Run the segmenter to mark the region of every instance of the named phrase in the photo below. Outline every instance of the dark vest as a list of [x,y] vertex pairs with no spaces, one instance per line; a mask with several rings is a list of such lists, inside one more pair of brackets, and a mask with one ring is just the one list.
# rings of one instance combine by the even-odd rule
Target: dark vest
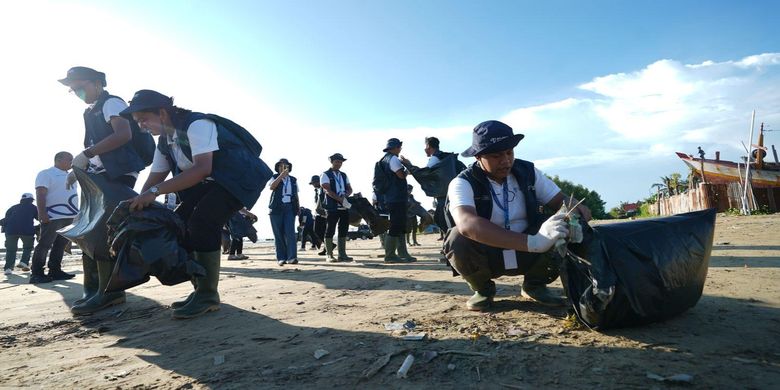
[[315,211],[318,216],[325,216],[324,204],[326,195],[323,189],[321,188],[315,188]]
[[[524,196],[527,216],[528,226],[523,233],[530,234],[536,234],[543,222],[543,219],[535,192],[535,172],[533,163],[516,158],[511,169],[511,173],[517,179],[520,189]],[[458,174],[458,178],[466,179],[470,184],[474,193],[475,208],[478,215],[489,220],[492,215],[493,201],[488,180],[484,172],[476,161],[465,170]],[[449,210],[449,198],[447,198],[445,210],[448,227],[451,228],[456,225]]]
[[[284,188],[283,181],[272,191],[269,202],[269,206],[272,214],[276,211],[280,211],[283,204],[282,200],[283,194],[283,186]],[[295,177],[289,176],[287,177],[290,179],[292,195],[290,204],[292,207],[294,212],[298,210],[300,206],[298,195],[297,179]],[[279,175],[278,173],[273,175],[271,180],[277,179]]]
[[387,174],[387,179],[389,184],[387,191],[383,194],[383,202],[388,204],[393,203],[407,203],[407,181],[398,177],[395,172],[392,171],[390,167],[390,160],[394,155],[390,153],[386,153],[386,154],[381,161],[384,166],[384,169]]
[[[213,153],[211,178],[239,200],[244,207],[251,209],[257,200],[270,175],[266,175],[267,166],[247,146],[237,135],[209,115],[195,112],[189,112],[174,119],[174,126],[178,138],[177,142],[185,156],[192,161],[192,153],[187,135],[187,131],[192,122],[201,119],[208,119],[217,123],[218,142],[219,150]],[[173,157],[171,149],[167,141],[167,136],[160,136],[158,141],[157,148],[167,159],[174,175],[180,174],[179,169]]]
[[[115,149],[101,154],[99,156],[109,178],[114,179],[126,174],[143,170],[146,166],[141,158],[132,146],[132,140]],[[84,147],[87,148],[101,141],[114,133],[114,130],[106,120],[103,114],[103,105],[110,98],[118,98],[110,94],[104,90],[93,106],[84,112],[85,132]]]
[[[324,194],[324,208],[327,210],[337,210],[341,205],[334,199]],[[329,184],[331,191],[336,192],[336,177],[332,169],[325,172],[329,180]],[[343,171],[339,171],[343,178],[346,191],[347,176]]]

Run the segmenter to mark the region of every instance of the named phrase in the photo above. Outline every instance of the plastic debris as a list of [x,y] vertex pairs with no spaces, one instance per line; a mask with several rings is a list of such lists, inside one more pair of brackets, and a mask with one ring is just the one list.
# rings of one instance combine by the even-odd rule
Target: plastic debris
[[322,349],[317,349],[314,353],[314,358],[318,360],[325,356],[329,354],[330,353],[326,350]]
[[421,341],[425,339],[428,333],[424,332],[420,332],[422,333],[411,333],[403,336],[402,339],[405,341]]
[[224,355],[217,355],[213,357],[213,363],[215,366],[223,364],[225,362],[225,358]]
[[397,378],[407,378],[407,374],[410,368],[414,362],[414,356],[411,354],[407,355],[407,356],[396,374]]
[[424,351],[423,354],[422,358],[425,363],[427,363],[431,361],[437,357],[438,355],[439,354],[435,351]]
[[665,382],[683,384],[689,384],[693,383],[693,376],[688,374],[678,374],[666,377],[661,376],[657,374],[651,372],[647,372],[646,377],[649,379],[655,380],[661,382]]
[[454,371],[456,367],[454,363],[453,365],[452,363],[447,365],[447,369],[450,371]]

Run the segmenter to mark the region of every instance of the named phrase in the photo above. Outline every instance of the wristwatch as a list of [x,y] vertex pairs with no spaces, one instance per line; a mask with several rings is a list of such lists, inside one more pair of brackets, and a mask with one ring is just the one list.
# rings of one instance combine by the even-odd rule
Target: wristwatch
[[153,186],[149,188],[148,191],[149,192],[155,195],[155,196],[159,196],[160,194],[160,192],[158,186]]

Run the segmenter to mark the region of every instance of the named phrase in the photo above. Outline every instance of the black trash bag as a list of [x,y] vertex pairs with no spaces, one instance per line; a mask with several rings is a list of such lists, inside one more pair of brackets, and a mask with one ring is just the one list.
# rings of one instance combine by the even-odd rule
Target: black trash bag
[[389,220],[381,215],[377,209],[371,205],[368,199],[364,198],[361,193],[357,193],[347,198],[351,205],[349,212],[349,223],[354,226],[359,227],[364,219],[375,237],[388,231],[389,227]]
[[205,276],[205,269],[191,258],[187,251],[181,244],[185,239],[185,224],[178,215],[164,206],[156,202],[143,210],[130,213],[128,200],[119,204],[107,222],[112,255],[117,259],[106,292],[122,291],[144,283],[154,276],[164,285],[174,285],[190,280],[196,276]]
[[106,223],[109,217],[119,202],[135,197],[137,193],[124,185],[114,181],[110,181],[104,174],[90,174],[78,168],[73,168],[81,190],[79,212],[72,224],[59,230],[58,233],[72,242],[78,245],[84,254],[97,261],[108,261],[112,260],[109,253],[109,244]]
[[421,168],[419,167],[407,166],[411,174],[420,185],[426,196],[433,197],[443,197],[447,195],[447,191],[450,181],[455,178],[460,171],[461,165],[457,159],[457,155],[453,153],[449,153],[440,160],[437,164],[430,168],[426,167]]
[[570,244],[561,269],[561,277],[568,299],[580,321],[590,328],[599,330],[642,325],[671,318],[694,306],[701,297],[707,273],[713,242],[716,210],[710,209],[678,215],[598,226],[584,229],[584,241],[580,244]]
[[257,241],[257,231],[253,226],[251,219],[238,211],[232,215],[227,224],[228,230],[232,239],[236,240],[240,240],[245,237],[249,238],[251,242],[256,243]]

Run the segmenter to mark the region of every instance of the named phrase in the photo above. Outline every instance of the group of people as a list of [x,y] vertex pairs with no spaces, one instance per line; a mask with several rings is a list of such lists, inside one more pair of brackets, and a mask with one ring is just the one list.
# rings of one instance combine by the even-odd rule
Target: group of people
[[[60,82],[86,104],[84,149],[74,157],[65,151],[55,155],[55,166],[41,173],[36,181],[36,196],[24,194],[19,204],[8,211],[3,224],[6,231],[6,273],[13,272],[17,240],[24,242],[20,266],[26,269],[32,241],[32,219],[39,219],[41,228],[39,242],[32,256],[32,284],[74,277],[61,271],[62,250],[67,244],[56,231],[70,224],[78,211],[71,167],[133,189],[140,171],[151,165],[149,175],[139,194],[130,200],[131,212],[148,207],[161,195],[177,193],[176,212],[186,224],[185,248],[207,272],[192,279],[194,290],[186,299],[172,304],[174,318],[191,318],[219,309],[220,297],[218,290],[222,229],[234,214],[252,209],[266,184],[271,192],[269,207],[278,265],[298,263],[295,219],[303,220],[303,232],[317,248],[324,244],[323,253],[329,262],[352,261],[345,248],[353,189],[342,165],[347,159],[339,152],[328,157],[331,166],[320,175],[312,176],[309,184],[315,188],[315,213],[302,213],[297,179],[290,175],[293,166],[288,159],[279,159],[271,173],[259,157],[261,146],[247,130],[227,119],[174,106],[173,98],[149,89],[138,90],[128,104],[106,91],[106,75],[88,67],[73,67]],[[474,127],[471,146],[460,155],[476,161],[451,180],[445,196],[436,197],[435,223],[446,233],[442,251],[454,272],[460,274],[474,293],[465,306],[470,310],[488,310],[496,293],[494,278],[504,275],[525,275],[521,294],[542,304],[557,305],[563,301],[546,287],[559,276],[557,268],[549,253],[555,242],[568,236],[567,223],[560,213],[548,218],[539,212],[541,204],[557,210],[568,196],[530,162],[514,158],[514,148],[524,136],[500,121],[486,121]],[[414,262],[404,238],[409,198],[407,178],[412,163],[400,156],[403,143],[397,138],[389,138],[378,163],[382,186],[374,186],[377,209],[389,215],[390,228],[384,240],[384,262]],[[75,314],[89,314],[125,301],[124,291],[105,293],[115,259],[82,257],[84,294],[70,309]],[[435,137],[426,138],[427,167],[435,168],[444,156]],[[46,251],[50,251],[48,276],[42,272]],[[591,212],[580,204],[575,210],[588,220]],[[159,137],[155,145],[148,147],[149,134]]]

